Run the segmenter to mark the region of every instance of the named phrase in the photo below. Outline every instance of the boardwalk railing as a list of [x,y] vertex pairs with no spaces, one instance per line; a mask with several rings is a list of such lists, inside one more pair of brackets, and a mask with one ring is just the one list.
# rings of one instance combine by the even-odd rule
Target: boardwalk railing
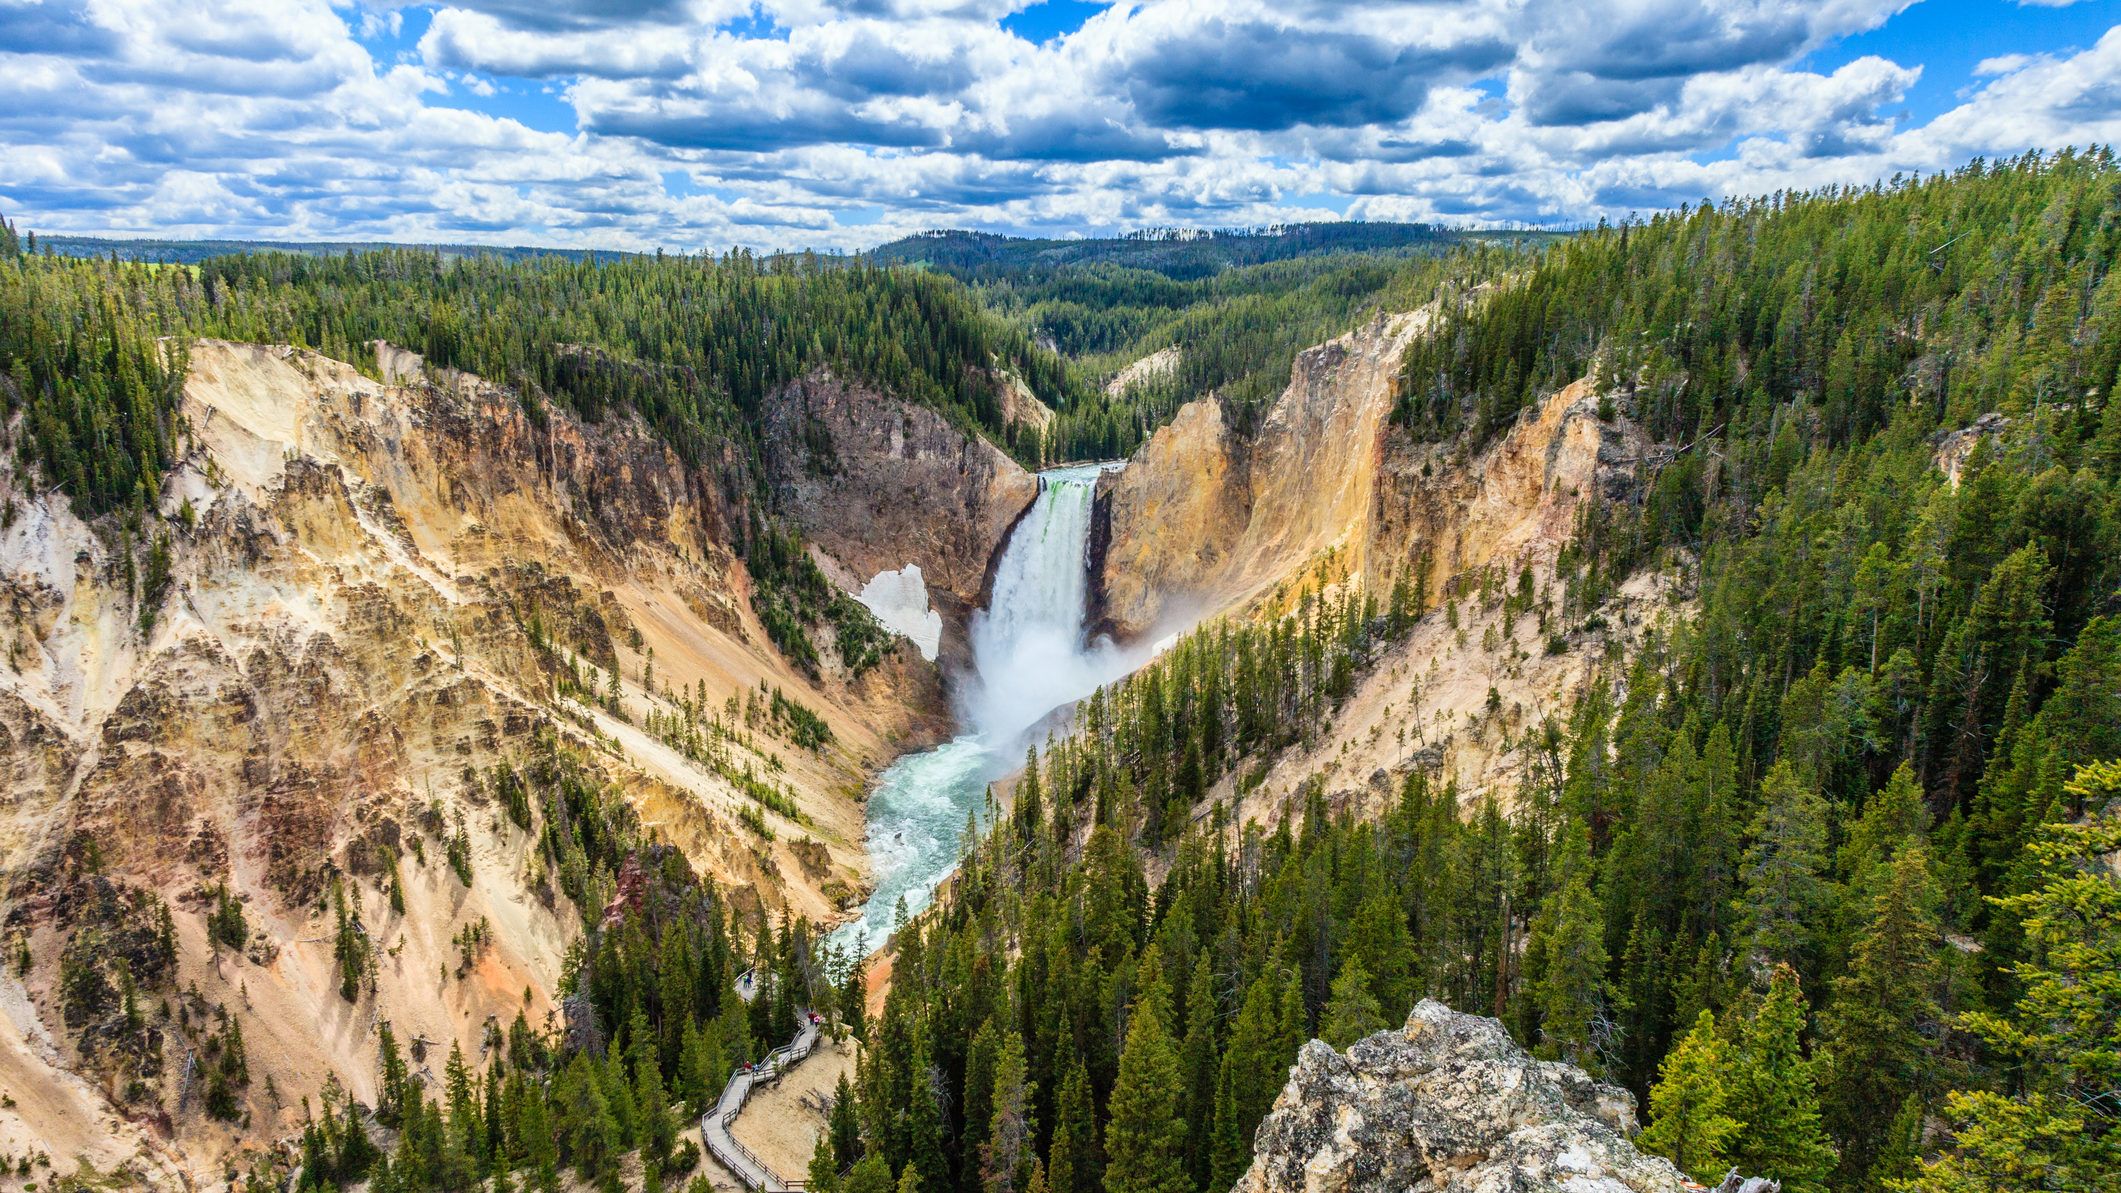
[[714,1109],[701,1117],[701,1135],[707,1150],[749,1189],[764,1193],[792,1193],[805,1189],[805,1182],[785,1180],[751,1150],[735,1138],[730,1128],[754,1089],[762,1083],[777,1081],[785,1071],[804,1060],[813,1049],[820,1029],[807,1010],[799,1011],[802,1023],[795,1038],[788,1044],[775,1049],[754,1067],[734,1069]]

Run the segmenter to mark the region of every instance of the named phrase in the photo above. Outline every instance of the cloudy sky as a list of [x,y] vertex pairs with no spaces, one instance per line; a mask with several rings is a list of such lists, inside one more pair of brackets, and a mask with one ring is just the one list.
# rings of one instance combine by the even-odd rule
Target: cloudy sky
[[2121,142],[2121,0],[1145,0],[464,0],[442,7],[391,0],[0,0],[0,211],[27,228],[90,233],[701,248],[865,247],[923,227],[970,227],[1058,236],[1167,225],[1221,226],[1340,217],[1566,227],[1699,199],[1924,172],[2037,146]]

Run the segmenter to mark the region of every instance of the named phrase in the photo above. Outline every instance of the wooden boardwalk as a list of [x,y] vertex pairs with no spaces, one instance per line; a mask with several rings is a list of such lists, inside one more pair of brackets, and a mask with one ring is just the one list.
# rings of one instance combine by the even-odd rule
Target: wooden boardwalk
[[764,1193],[793,1193],[806,1187],[803,1181],[786,1181],[732,1135],[729,1129],[752,1092],[761,1085],[777,1081],[781,1075],[808,1056],[816,1042],[820,1028],[807,1009],[798,1011],[800,1027],[794,1039],[748,1070],[740,1069],[733,1073],[714,1108],[702,1117],[700,1127],[703,1143],[709,1153],[735,1175],[746,1188]]

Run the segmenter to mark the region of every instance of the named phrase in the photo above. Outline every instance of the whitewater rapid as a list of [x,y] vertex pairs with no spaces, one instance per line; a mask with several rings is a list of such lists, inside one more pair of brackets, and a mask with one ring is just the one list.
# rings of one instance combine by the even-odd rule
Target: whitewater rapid
[[956,867],[968,822],[976,832],[985,829],[987,785],[1019,765],[1036,727],[1047,715],[1131,670],[1140,660],[1104,641],[1089,642],[1085,628],[1089,592],[1088,553],[1096,480],[1116,463],[1052,469],[1039,474],[1040,491],[1032,507],[1013,529],[997,565],[988,608],[975,613],[969,626],[973,671],[960,679],[956,711],[962,733],[938,748],[901,757],[882,773],[867,803],[867,846],[876,887],[856,918],[832,933],[827,942],[850,954],[874,950],[885,942],[901,905],[910,917],[929,905],[936,888]]

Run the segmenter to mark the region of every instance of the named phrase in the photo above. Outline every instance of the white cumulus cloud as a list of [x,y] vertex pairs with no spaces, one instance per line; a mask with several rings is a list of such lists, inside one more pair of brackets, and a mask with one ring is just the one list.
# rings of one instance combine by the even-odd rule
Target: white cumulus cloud
[[[1960,79],[1957,103],[1920,122],[1905,114],[1912,95],[1939,85],[1918,51],[1891,47],[1891,20],[1914,0],[1121,0],[1057,37],[1032,39],[1011,30],[1045,11],[1023,0],[210,0],[0,0],[0,211],[34,228],[127,234],[520,242],[640,248],[861,247],[922,227],[975,225],[1061,236],[1148,224],[1242,224],[1319,215],[1562,226],[1699,199],[1948,168],[1975,156],[2121,140],[2121,32],[2084,46],[2004,47]],[[1847,38],[1870,33],[1869,54],[1834,53]]]

